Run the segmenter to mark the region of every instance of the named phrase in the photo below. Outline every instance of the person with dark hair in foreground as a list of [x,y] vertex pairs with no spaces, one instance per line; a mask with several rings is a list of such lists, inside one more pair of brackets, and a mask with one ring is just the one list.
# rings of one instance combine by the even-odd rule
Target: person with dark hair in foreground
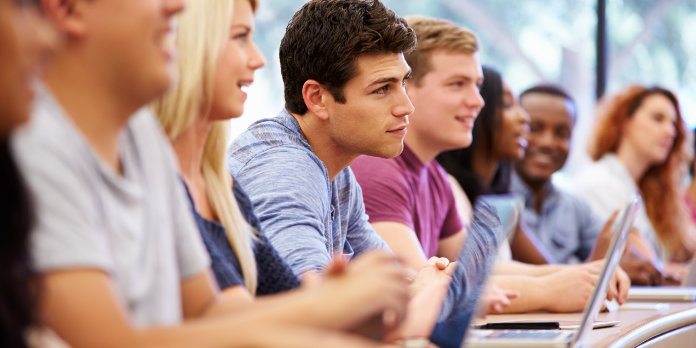
[[29,192],[19,171],[13,155],[9,138],[15,129],[29,119],[31,105],[34,93],[32,85],[43,70],[43,64],[54,48],[57,41],[54,30],[46,18],[41,13],[39,0],[30,1],[0,0],[0,93],[0,193],[0,218],[4,225],[0,234],[0,346],[10,348],[23,348],[29,346],[27,333],[41,326],[37,310],[40,290],[31,258],[30,241],[30,232],[35,214]]

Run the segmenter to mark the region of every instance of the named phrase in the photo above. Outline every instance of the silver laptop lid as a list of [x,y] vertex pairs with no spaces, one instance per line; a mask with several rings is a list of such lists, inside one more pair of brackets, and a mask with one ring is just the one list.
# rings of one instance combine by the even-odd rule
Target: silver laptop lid
[[633,221],[640,206],[642,200],[639,195],[635,195],[620,213],[612,229],[614,233],[611,244],[608,250],[605,262],[596,285],[590,298],[590,302],[585,307],[581,324],[579,328],[574,336],[570,346],[575,347],[579,346],[583,337],[592,330],[594,321],[595,321],[606,295],[607,288],[612,277],[621,258]]
[[682,286],[687,287],[696,287],[696,256],[694,257],[693,257],[688,267],[688,272],[682,283]]

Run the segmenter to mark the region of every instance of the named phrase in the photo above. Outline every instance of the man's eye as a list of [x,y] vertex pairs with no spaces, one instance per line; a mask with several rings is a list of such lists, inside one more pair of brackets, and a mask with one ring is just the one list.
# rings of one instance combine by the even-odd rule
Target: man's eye
[[375,90],[373,93],[380,94],[385,94],[389,89],[389,85],[385,85]]

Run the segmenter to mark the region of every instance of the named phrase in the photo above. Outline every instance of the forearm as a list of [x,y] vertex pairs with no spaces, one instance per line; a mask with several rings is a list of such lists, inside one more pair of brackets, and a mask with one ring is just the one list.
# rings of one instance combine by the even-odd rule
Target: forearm
[[361,313],[357,310],[342,307],[342,303],[325,291],[317,291],[313,289],[300,288],[300,289],[280,294],[261,297],[257,298],[253,303],[249,303],[237,309],[236,314],[247,314],[264,322],[274,322],[286,324],[303,325],[334,330],[341,329],[350,329],[358,325],[361,320],[369,314]]
[[114,344],[114,347],[128,346],[133,347],[189,347],[193,346],[202,347],[242,347],[250,344],[264,336],[257,327],[263,327],[268,323],[258,322],[242,314],[233,316],[197,319],[185,321],[182,325],[175,327],[166,327],[137,330],[134,334],[134,344]]
[[132,347],[208,347],[286,347],[290,348],[299,347],[371,347],[378,347],[377,343],[362,339],[351,335],[306,327],[249,321],[245,318],[237,316],[234,320],[219,321],[215,323],[205,323],[197,320],[195,324],[186,324],[175,329],[161,328],[142,331],[137,336],[137,344],[127,346]]
[[590,262],[602,259],[606,254],[607,249],[601,246],[597,245],[595,245],[592,249],[591,253],[589,255],[585,260],[585,262]]
[[494,271],[493,273],[497,275],[515,275],[532,276],[534,277],[547,275],[555,272],[563,268],[563,265],[555,265],[551,264],[541,265],[533,265],[527,264],[517,261],[498,261],[495,265]]
[[[112,321],[111,325],[107,325],[97,332],[87,333],[75,324],[69,326],[67,333],[65,328],[56,330],[59,335],[73,348],[80,348],[99,347],[110,348],[131,347],[135,348],[158,347],[166,348],[191,347],[245,347],[310,346],[321,347],[319,343],[307,341],[302,344],[282,344],[281,337],[292,339],[291,335],[281,335],[271,327],[285,328],[289,326],[260,320],[258,316],[244,313],[236,313],[232,315],[187,320],[174,326],[138,328],[125,322],[116,323]],[[48,322],[49,327],[54,327]]]
[[502,289],[513,291],[520,295],[516,298],[511,300],[509,306],[503,308],[503,313],[521,313],[545,309],[546,305],[546,294],[540,280],[533,277],[523,276],[506,275],[504,276],[494,276],[490,279],[494,284]]
[[542,243],[534,236],[524,228],[518,225],[518,226],[514,235],[510,242],[511,251],[514,259],[524,262],[534,264],[545,264],[552,263],[553,259],[545,249]]

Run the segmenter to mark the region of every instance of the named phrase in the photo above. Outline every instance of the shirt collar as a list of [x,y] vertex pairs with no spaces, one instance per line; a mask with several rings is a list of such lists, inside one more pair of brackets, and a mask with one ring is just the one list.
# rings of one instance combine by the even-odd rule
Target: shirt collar
[[294,135],[295,135],[299,142],[308,149],[313,151],[305,136],[304,135],[298,122],[295,118],[287,109],[283,108],[275,118],[277,121],[279,123],[290,131]]
[[404,147],[402,152],[399,156],[403,159],[405,164],[409,166],[413,171],[417,172],[423,170],[426,166],[426,164],[422,163],[413,151],[404,143]]
[[[526,207],[533,207],[535,202],[536,197],[531,189],[518,174],[515,168],[511,172],[510,191],[524,199]],[[542,210],[556,199],[558,193],[550,180],[544,188],[544,198],[542,204]]]

